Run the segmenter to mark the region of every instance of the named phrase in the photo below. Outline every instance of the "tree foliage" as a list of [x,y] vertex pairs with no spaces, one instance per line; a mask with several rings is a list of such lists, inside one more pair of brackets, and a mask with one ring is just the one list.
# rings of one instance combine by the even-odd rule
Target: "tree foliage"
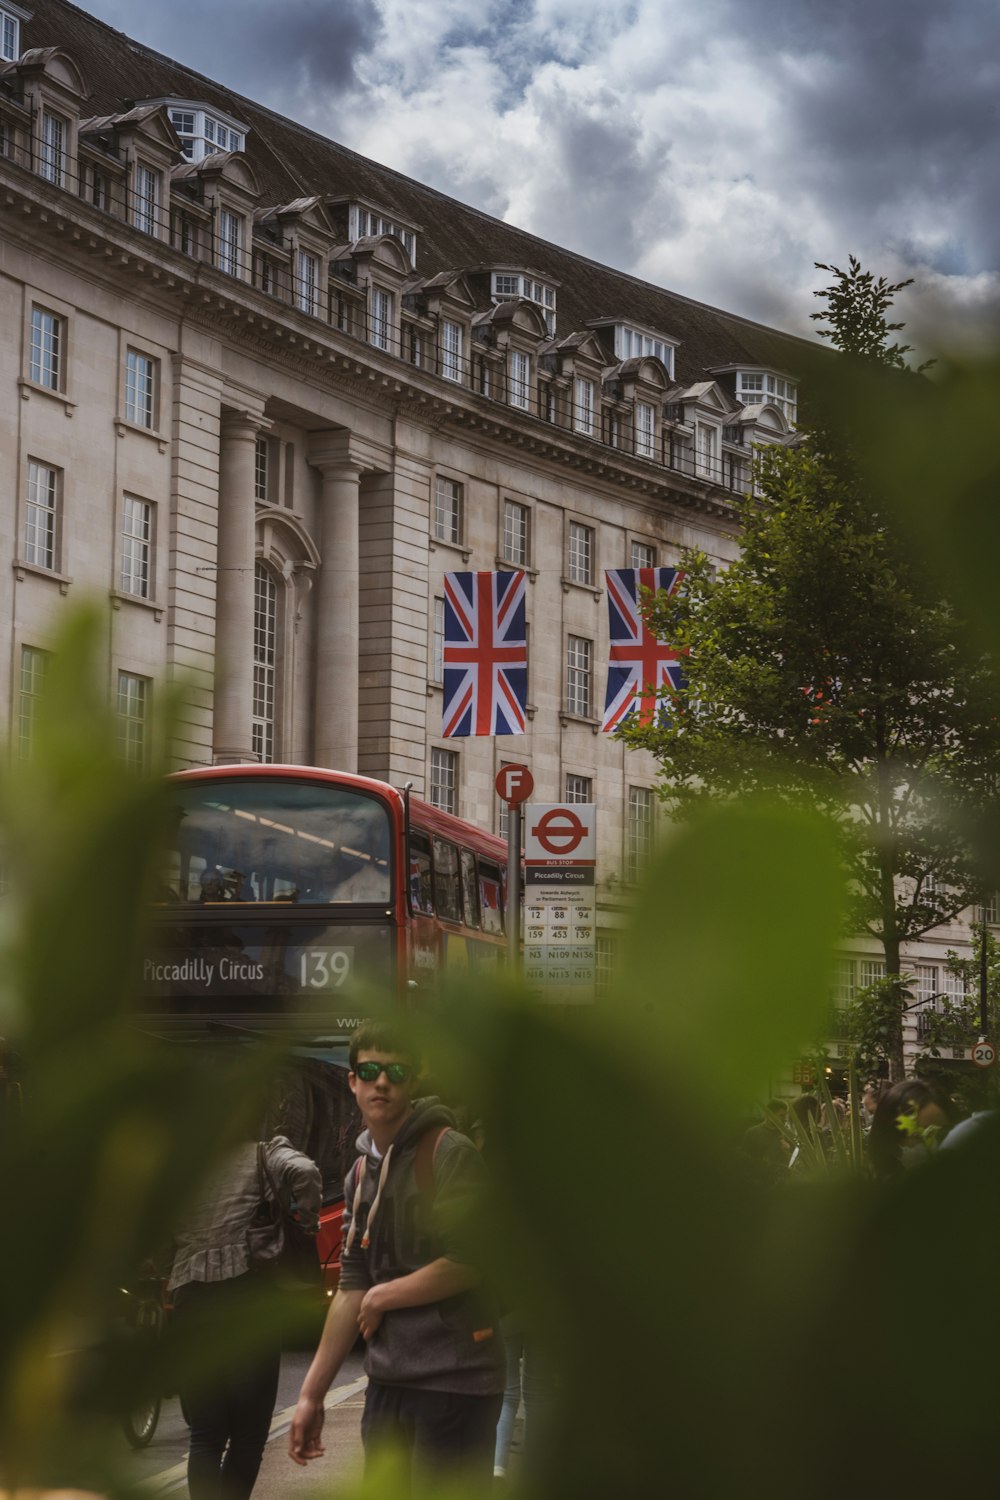
[[[981,895],[981,878],[969,856],[965,831],[991,803],[1000,761],[1000,703],[990,662],[969,650],[962,621],[938,587],[932,565],[911,556],[855,467],[847,443],[803,432],[793,446],[766,447],[756,456],[754,493],[740,501],[741,556],[716,578],[702,553],[689,556],[685,590],[649,602],[649,618],[657,634],[687,653],[687,682],[669,698],[667,722],[645,727],[630,722],[621,733],[629,744],[650,750],[662,764],[661,794],[679,815],[706,798],[731,797],[769,786],[796,802],[821,808],[837,820],[851,889],[848,930],[870,934],[882,944],[889,976],[900,974],[900,946],[954,915]],[[895,288],[862,272],[852,256],[851,270],[826,292],[835,343],[895,369],[906,349],[886,342],[895,325],[884,316]],[[902,988],[898,985],[888,1054],[900,1070]]]

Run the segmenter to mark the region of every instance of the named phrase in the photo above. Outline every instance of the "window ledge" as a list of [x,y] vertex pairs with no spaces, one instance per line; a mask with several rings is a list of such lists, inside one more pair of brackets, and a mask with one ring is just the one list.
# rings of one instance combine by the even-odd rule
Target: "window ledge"
[[559,720],[562,727],[573,724],[585,725],[590,727],[593,734],[598,734],[602,721],[591,716],[578,714],[562,708],[559,713]]
[[53,570],[17,558],[12,565],[17,581],[23,581],[27,573],[50,581],[59,585],[60,591],[63,595],[67,594],[73,578]]
[[587,590],[592,592],[595,602],[599,602],[603,595],[604,589],[594,584],[581,582],[563,575],[561,581],[563,592],[567,593],[575,589]]
[[428,679],[426,687],[426,696],[432,697],[443,692],[443,682]]
[[470,561],[472,554],[472,548],[461,543],[453,543],[441,538],[431,536],[429,540],[429,551],[443,550],[460,554],[465,564]]
[[34,393],[61,403],[64,408],[66,416],[70,418],[74,415],[77,403],[67,398],[66,394],[42,384],[20,376],[17,383],[23,400],[28,400]]
[[524,563],[515,563],[498,555],[495,558],[496,568],[501,571],[523,571],[528,579],[534,583],[537,578],[539,569]]
[[123,604],[133,605],[152,612],[156,621],[161,621],[165,608],[160,602],[134,594],[114,589],[109,591],[109,596],[113,609],[120,610]]
[[115,427],[118,438],[124,437],[128,431],[156,442],[160,453],[166,453],[168,441],[165,435],[159,431],[118,417],[115,421]]

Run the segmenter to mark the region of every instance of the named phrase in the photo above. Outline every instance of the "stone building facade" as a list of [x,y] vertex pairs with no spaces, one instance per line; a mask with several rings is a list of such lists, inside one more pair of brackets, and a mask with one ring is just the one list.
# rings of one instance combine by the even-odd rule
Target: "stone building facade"
[[[342,148],[122,36],[63,0],[0,1],[0,391],[0,557],[0,692],[15,747],[27,748],[50,641],[72,599],[96,597],[105,616],[107,680],[126,755],[139,761],[165,684],[183,681],[185,706],[174,750],[177,765],[264,760],[339,766],[402,784],[488,828],[502,824],[493,777],[507,759],[530,764],[539,800],[599,801],[600,908],[607,935],[653,836],[656,763],[600,733],[607,637],[604,568],[675,563],[695,545],[723,568],[738,551],[733,495],[747,486],[753,444],[787,442],[796,419],[798,341],[652,286],[503,224]],[[526,567],[530,705],[524,738],[446,740],[441,737],[443,574],[454,568]]]

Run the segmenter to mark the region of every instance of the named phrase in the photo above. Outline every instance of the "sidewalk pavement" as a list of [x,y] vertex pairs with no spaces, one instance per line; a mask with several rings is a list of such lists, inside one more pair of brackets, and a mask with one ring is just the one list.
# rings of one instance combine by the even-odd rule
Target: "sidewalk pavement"
[[287,1453],[287,1433],[291,1423],[294,1407],[275,1414],[259,1477],[254,1489],[254,1500],[284,1500],[318,1493],[335,1498],[339,1488],[360,1478],[363,1458],[360,1434],[360,1421],[367,1381],[362,1377],[349,1385],[333,1389],[327,1398],[323,1440],[326,1452],[324,1456],[303,1467],[292,1462]]

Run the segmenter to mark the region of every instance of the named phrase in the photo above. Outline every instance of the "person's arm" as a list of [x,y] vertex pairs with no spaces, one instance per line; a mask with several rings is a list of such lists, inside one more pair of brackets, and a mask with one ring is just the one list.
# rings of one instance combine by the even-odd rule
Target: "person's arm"
[[289,1457],[301,1466],[324,1453],[321,1438],[324,1420],[324,1398],[352,1347],[357,1336],[360,1309],[365,1293],[361,1289],[348,1291],[338,1290],[327,1315],[318,1348],[303,1383],[289,1435]]
[[363,1295],[358,1314],[358,1325],[366,1340],[371,1338],[387,1312],[396,1309],[419,1306],[443,1300],[469,1289],[479,1283],[480,1277],[472,1267],[444,1256],[437,1259],[407,1275],[373,1286]]

